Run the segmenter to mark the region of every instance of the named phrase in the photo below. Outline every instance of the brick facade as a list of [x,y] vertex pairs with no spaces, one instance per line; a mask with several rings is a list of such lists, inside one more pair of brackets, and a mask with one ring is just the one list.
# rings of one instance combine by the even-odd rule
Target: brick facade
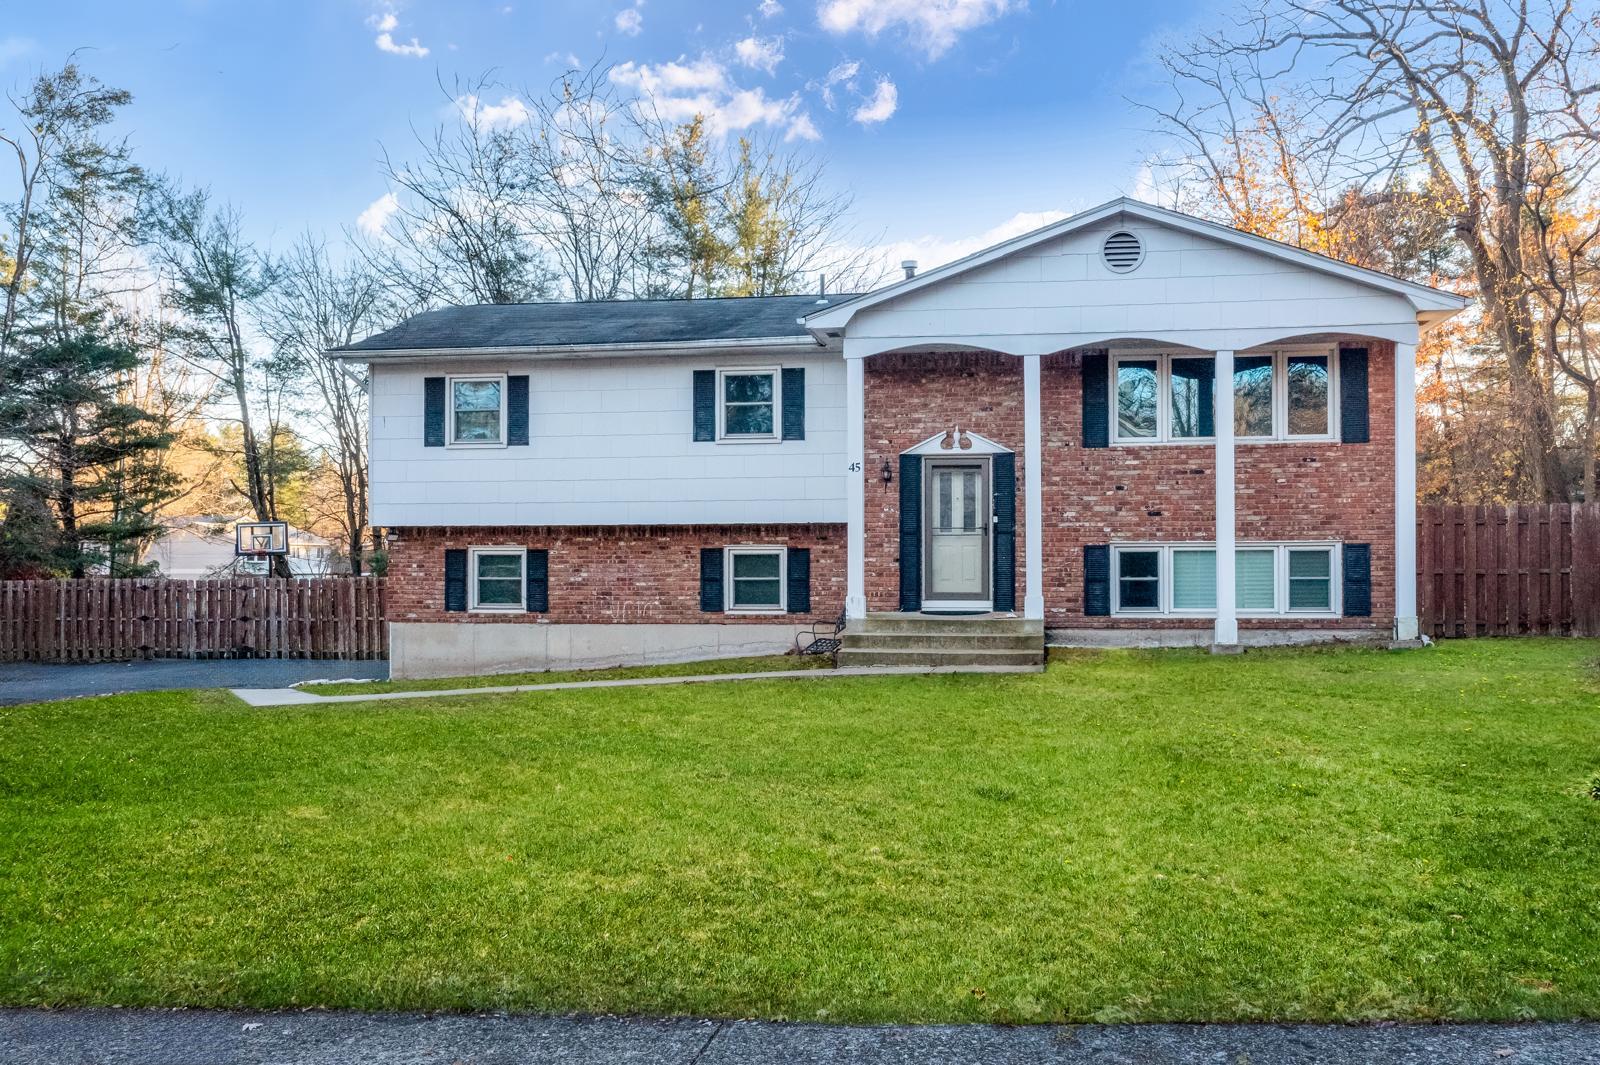
[[[1206,623],[1195,619],[1086,617],[1082,614],[1084,545],[1117,541],[1208,541],[1214,538],[1214,454],[1211,444],[1082,448],[1080,362],[1073,353],[1045,357],[1041,370],[1042,437],[1046,456],[1043,478],[1045,619],[1049,628],[1193,628]],[[1393,345],[1353,338],[1369,349],[1369,444],[1302,443],[1239,444],[1236,453],[1236,513],[1238,542],[1327,539],[1372,544],[1372,618],[1288,619],[1240,618],[1241,628],[1319,628],[1389,629],[1394,611],[1393,489],[1394,475]],[[866,553],[868,606],[873,611],[898,607],[898,490],[878,475],[883,463],[936,433],[956,427],[973,430],[1017,452],[1019,605],[1022,597],[1024,505],[1023,402],[1020,360],[1000,354],[881,355],[868,361],[866,380]]]
[[[845,564],[845,526],[800,524],[759,526],[614,526],[591,528],[401,528],[390,551],[388,616],[392,621],[502,623],[764,624],[790,623],[837,616],[844,606]],[[811,551],[811,614],[736,615],[701,612],[699,597],[700,549],[737,545],[804,547]],[[444,552],[450,548],[509,546],[549,550],[549,611],[544,613],[480,613],[444,611]]]

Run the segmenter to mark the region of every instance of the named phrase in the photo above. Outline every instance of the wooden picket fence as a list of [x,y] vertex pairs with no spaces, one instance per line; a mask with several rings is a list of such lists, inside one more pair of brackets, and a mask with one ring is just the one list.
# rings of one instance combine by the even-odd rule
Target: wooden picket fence
[[1418,607],[1421,632],[1436,638],[1543,634],[1600,637],[1600,503],[1570,505],[1438,506],[1418,507]]
[[52,580],[0,582],[0,661],[77,662],[118,661],[140,658],[268,658],[379,659],[387,657],[386,592],[383,577],[299,579],[245,578],[202,580]]

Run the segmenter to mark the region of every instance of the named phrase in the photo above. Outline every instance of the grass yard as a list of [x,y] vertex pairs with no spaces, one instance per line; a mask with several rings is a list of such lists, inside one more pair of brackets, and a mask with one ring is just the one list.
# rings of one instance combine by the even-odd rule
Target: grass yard
[[0,709],[0,1003],[487,1008],[705,1014],[876,1021],[1600,1017],[1600,804],[1587,793],[1600,770],[1600,705],[1595,642],[1481,640],[1405,654],[1366,650],[1258,652],[1231,658],[1183,652],[1063,654],[1044,675],[848,678],[248,710],[224,693],[143,694]]
[[733,673],[789,671],[831,667],[832,663],[828,656],[770,655],[694,662],[598,669],[556,670],[393,681],[328,681],[301,685],[302,690],[321,695],[361,694],[383,692],[454,689],[648,677],[710,675]]

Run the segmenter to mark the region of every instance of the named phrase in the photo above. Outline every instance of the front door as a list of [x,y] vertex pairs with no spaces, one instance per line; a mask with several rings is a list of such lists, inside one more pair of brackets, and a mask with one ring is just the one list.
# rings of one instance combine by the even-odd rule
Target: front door
[[924,590],[924,609],[988,609],[991,596],[990,530],[992,505],[989,481],[989,459],[927,459],[924,481],[924,528],[929,531],[925,539]]

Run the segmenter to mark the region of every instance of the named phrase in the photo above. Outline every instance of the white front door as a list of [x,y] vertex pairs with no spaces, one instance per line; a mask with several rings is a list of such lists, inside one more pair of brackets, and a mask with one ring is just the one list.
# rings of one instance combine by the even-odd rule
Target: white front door
[[936,608],[943,606],[985,608],[990,598],[990,517],[989,460],[960,460],[928,459],[924,477],[925,544],[924,607]]

